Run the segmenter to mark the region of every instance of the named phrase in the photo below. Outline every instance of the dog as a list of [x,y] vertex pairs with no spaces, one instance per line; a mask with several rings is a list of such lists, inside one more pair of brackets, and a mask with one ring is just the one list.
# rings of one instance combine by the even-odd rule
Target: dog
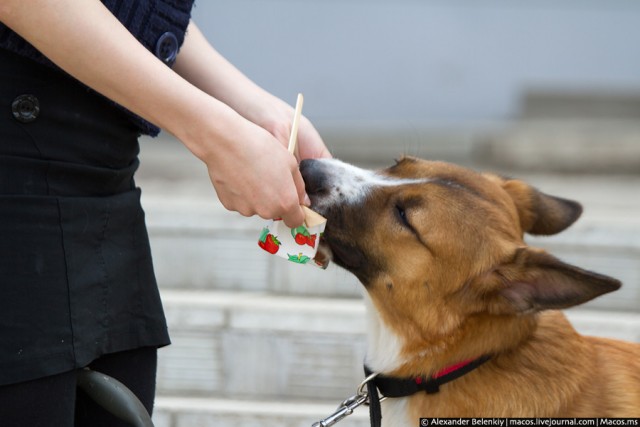
[[[368,346],[365,366],[385,380],[433,384],[405,397],[387,397],[381,404],[383,426],[416,426],[420,417],[640,417],[640,344],[580,336],[559,310],[577,305],[621,287],[618,280],[567,264],[540,249],[527,246],[523,234],[553,235],[569,227],[583,212],[580,203],[544,194],[522,181],[474,171],[452,164],[404,157],[391,167],[377,172],[364,170],[335,159],[304,160],[300,168],[313,209],[328,219],[321,245],[335,263],[354,274],[363,285],[368,317]],[[451,376],[456,377],[445,383],[437,383],[439,376]]]

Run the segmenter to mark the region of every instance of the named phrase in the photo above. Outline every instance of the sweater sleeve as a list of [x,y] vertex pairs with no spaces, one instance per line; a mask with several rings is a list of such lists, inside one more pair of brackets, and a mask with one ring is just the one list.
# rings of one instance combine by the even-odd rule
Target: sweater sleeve
[[[137,1],[117,0],[102,0],[102,2],[142,45],[166,64],[172,66],[179,49],[184,40],[186,29],[189,23],[194,0],[141,0]],[[57,66],[24,39],[0,22],[0,48],[10,51],[31,59],[36,62],[60,70]],[[138,128],[142,134],[156,136],[160,130],[157,126],[130,112],[120,105],[116,104],[120,108],[126,111],[132,121]]]

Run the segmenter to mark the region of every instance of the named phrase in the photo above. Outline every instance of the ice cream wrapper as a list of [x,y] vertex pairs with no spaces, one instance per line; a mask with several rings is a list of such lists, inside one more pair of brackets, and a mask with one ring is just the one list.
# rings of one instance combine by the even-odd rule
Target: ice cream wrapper
[[326,224],[326,219],[310,209],[303,207],[305,214],[305,224],[293,229],[286,226],[281,219],[277,219],[269,221],[262,230],[258,243],[259,247],[271,254],[276,255],[296,264],[311,265],[325,269],[329,262],[318,249],[320,242],[321,235],[324,231]]

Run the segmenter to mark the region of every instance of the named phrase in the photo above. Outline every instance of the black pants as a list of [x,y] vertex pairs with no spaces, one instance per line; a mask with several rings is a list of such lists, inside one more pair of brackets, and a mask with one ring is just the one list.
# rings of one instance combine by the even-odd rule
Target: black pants
[[[116,418],[90,399],[83,391],[76,388],[77,370],[26,382],[0,387],[0,427],[131,427],[130,425]],[[90,364],[90,368],[113,377],[123,383],[136,395],[151,415],[154,401],[157,360],[155,348],[142,348],[103,356]]]

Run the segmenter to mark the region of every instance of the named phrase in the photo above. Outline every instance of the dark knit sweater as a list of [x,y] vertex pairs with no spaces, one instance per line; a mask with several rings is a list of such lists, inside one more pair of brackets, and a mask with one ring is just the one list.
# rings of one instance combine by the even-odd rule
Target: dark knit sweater
[[[156,54],[158,39],[168,32],[176,36],[179,47],[183,43],[186,29],[189,22],[194,0],[100,0],[114,15],[149,51]],[[0,22],[0,48],[11,51],[32,59],[39,63],[58,69],[54,64],[35,48]],[[128,111],[132,121],[139,129],[141,133],[156,136],[159,132],[159,128]]]

